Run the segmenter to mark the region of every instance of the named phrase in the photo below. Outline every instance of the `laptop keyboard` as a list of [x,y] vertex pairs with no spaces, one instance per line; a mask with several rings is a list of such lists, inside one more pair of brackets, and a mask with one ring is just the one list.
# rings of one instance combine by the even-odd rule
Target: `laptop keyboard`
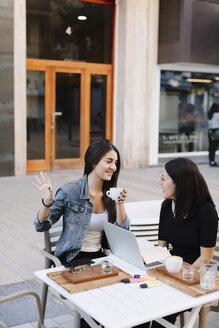
[[155,266],[159,266],[164,265],[163,262],[157,261],[147,264],[145,264],[145,267],[148,268]]

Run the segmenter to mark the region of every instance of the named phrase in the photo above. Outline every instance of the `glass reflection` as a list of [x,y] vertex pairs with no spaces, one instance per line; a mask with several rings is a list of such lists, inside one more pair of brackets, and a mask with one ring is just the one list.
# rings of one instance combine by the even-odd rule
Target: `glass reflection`
[[210,106],[213,102],[219,103],[219,82],[214,74],[189,72],[161,71],[161,78],[160,111],[159,134],[159,153],[168,153],[185,152],[204,151],[208,151],[208,124],[207,113]]
[[56,159],[73,158],[80,158],[80,74],[66,73],[56,73],[56,111],[52,118],[56,120],[55,149],[55,155]]
[[90,113],[90,142],[91,142],[97,139],[104,138],[106,137],[106,92],[107,76],[103,75],[91,75],[91,103],[90,108],[91,112]]
[[[96,3],[92,3],[74,0],[42,0],[44,1],[27,0],[27,57],[30,58],[78,61],[105,63],[111,63],[112,35],[113,9],[113,5],[105,5]],[[78,20],[79,15],[88,18],[84,20]]]
[[45,159],[45,73],[41,71],[27,71],[27,160],[41,159]]

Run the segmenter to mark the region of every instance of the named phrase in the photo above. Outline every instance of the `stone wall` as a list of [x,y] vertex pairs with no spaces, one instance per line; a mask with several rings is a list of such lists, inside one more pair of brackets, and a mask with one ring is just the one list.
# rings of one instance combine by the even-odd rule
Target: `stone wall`
[[13,70],[14,65],[13,62],[13,0],[0,0],[0,29],[1,33],[0,54],[0,176],[5,176],[14,175],[14,93]]
[[114,120],[113,124],[114,128],[113,139],[121,153],[123,168],[137,168],[146,167],[152,163],[153,159],[156,161],[158,153],[158,138],[153,137],[158,135],[159,91],[159,71],[157,63],[158,31],[159,4],[158,0],[138,0],[136,6],[136,1],[132,0],[116,0],[116,37],[114,87]]

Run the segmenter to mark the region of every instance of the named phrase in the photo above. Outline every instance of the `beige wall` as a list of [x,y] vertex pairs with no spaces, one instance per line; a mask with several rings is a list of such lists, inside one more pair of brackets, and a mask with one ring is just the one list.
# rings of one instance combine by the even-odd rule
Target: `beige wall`
[[157,63],[159,0],[138,0],[136,5],[136,0],[118,0],[116,3],[116,34],[115,57],[114,110],[114,142],[118,147],[122,156],[124,168],[143,167],[156,163],[158,155],[157,151],[158,147],[158,139],[159,87],[160,83],[159,76],[159,69]]

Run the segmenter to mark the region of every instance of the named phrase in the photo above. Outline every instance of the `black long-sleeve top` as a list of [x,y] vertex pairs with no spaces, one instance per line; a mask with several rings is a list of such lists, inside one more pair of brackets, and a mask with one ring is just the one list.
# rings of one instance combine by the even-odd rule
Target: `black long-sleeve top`
[[202,205],[195,216],[191,218],[174,217],[172,209],[172,200],[165,200],[163,203],[160,214],[159,233],[159,240],[165,241],[172,246],[171,254],[181,256],[185,262],[192,264],[200,255],[200,247],[214,247],[216,243],[217,234],[218,226],[218,216],[217,212],[215,208],[212,203],[207,202]]

